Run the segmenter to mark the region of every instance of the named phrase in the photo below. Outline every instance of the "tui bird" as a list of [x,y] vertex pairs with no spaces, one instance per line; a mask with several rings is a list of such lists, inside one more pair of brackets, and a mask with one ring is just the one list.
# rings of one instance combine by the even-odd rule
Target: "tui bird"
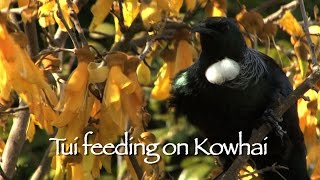
[[[247,142],[251,135],[252,130],[258,127],[269,118],[259,118],[267,113],[269,107],[279,101],[279,96],[284,97],[288,96],[293,90],[291,85],[285,74],[273,59],[264,54],[247,47],[237,24],[233,19],[222,17],[210,17],[191,30],[200,34],[200,41],[202,50],[199,58],[193,65],[177,74],[173,81],[170,100],[170,106],[174,106],[176,116],[186,116],[188,120],[200,130],[208,139],[210,143],[235,143],[239,142],[238,132],[242,131],[243,141]],[[306,152],[303,135],[299,127],[299,123],[296,106],[291,106],[283,116],[283,121],[278,124],[273,118],[273,124],[279,125],[277,129],[269,133],[266,142],[268,146],[268,151],[266,155],[261,155],[251,156],[251,163],[256,169],[260,169],[271,166],[275,163],[289,168],[287,169],[278,170],[279,173],[270,171],[262,174],[263,178],[269,180],[283,179],[294,180],[302,180],[309,179],[306,167]],[[235,156],[223,154],[219,157],[225,171],[232,164],[232,160]],[[279,137],[279,128],[284,131],[283,137]],[[267,117],[272,117],[271,112]]]

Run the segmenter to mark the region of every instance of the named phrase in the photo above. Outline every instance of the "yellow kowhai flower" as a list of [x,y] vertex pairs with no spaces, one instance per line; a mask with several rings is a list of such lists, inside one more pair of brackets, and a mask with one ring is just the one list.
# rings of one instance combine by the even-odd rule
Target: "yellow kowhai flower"
[[[12,34],[7,31],[5,24],[5,18],[0,17],[0,65],[1,71],[0,75],[1,79],[0,84],[0,99],[4,99],[6,101],[10,100],[10,91],[16,91],[19,96],[26,102],[30,110],[30,118],[33,123],[29,123],[31,127],[33,124],[35,124],[42,128],[46,129],[49,134],[53,132],[49,122],[56,120],[57,117],[51,108],[57,104],[57,98],[54,92],[46,81],[43,74],[35,65],[26,51],[20,45],[21,43],[16,41]],[[27,131],[34,131],[34,128],[30,127]],[[27,135],[31,135],[35,132],[27,132]],[[32,136],[27,136],[28,140],[32,140]]]
[[152,62],[152,58],[154,57],[151,56],[147,56],[144,63],[143,61],[141,61],[136,69],[136,73],[138,78],[139,83],[141,83],[143,85],[149,85],[151,81],[151,72],[149,68],[145,63],[146,62],[149,66],[150,66]]
[[[83,137],[85,129],[89,121],[92,109],[94,106],[95,97],[88,92],[89,72],[89,66],[94,60],[94,56],[87,47],[76,50],[76,55],[78,59],[78,66],[73,72],[68,80],[63,92],[64,96],[60,100],[56,108],[62,111],[58,120],[51,123],[59,128],[58,134],[55,136],[58,138],[62,137],[67,139],[66,144],[66,149],[70,148],[70,143],[74,143],[75,140],[79,144],[83,144]],[[55,175],[55,179],[63,179],[65,175],[65,172],[71,176],[71,179],[92,179],[91,173],[92,165],[94,157],[90,155],[86,157],[83,154],[83,147],[78,147],[78,157],[68,156],[55,156],[55,167],[56,171]],[[76,140],[77,137],[81,139]]]
[[[144,163],[141,164],[143,168],[144,172],[144,177],[147,179],[158,179],[159,175],[165,171],[165,165],[163,159],[160,158],[160,159],[157,163],[152,165]],[[139,137],[139,142],[145,145],[146,145],[158,142],[157,141],[156,136],[152,133],[147,131],[142,133],[141,133]],[[141,157],[141,160],[140,160],[142,163],[144,158],[148,158],[148,161],[156,161],[156,157],[148,157],[144,155],[139,157]],[[160,155],[162,156],[164,154],[159,150],[155,151]]]
[[[136,70],[140,60],[136,57],[128,57],[122,53],[117,52],[109,55],[106,60],[110,69],[104,94],[104,99],[102,103],[100,120],[99,125],[101,129],[99,133],[100,142],[105,143],[113,143],[119,136],[123,134],[128,119],[134,130],[131,136],[137,139],[144,130],[144,123],[142,117],[142,109],[144,101],[143,91],[138,81]],[[105,158],[100,161],[106,169],[110,168],[110,159]],[[130,161],[125,157],[130,169]],[[144,160],[138,160],[142,164]]]
[[[50,150],[49,156],[53,156],[51,164],[51,167],[56,170],[55,171],[54,180],[62,180],[64,179],[64,175],[67,170],[66,166],[67,165],[63,163],[62,155],[56,155],[56,146],[52,146],[52,148]],[[65,138],[65,134],[67,130],[67,127],[62,127],[64,128],[59,128],[55,137],[56,138],[58,139]]]
[[166,50],[164,51],[169,51],[164,56],[166,57],[163,57],[165,62],[161,68],[160,69],[158,75],[158,77],[154,84],[155,85],[151,92],[151,96],[155,99],[158,100],[164,100],[168,98],[170,94],[171,85],[171,81],[177,73],[184,69],[185,69],[190,66],[193,62],[194,50],[192,46],[185,40],[180,40],[176,49],[172,50]]
[[124,63],[128,60],[126,54],[118,52],[114,52],[116,53],[109,54],[106,59],[109,68],[109,72],[104,93],[103,102],[105,106],[105,110],[109,112],[112,119],[122,130],[125,127],[124,116],[121,103],[121,92],[123,92],[127,94],[134,92],[135,88],[135,84],[123,74],[124,67]]
[[88,66],[89,62],[94,61],[94,55],[90,51],[88,47],[76,50],[76,55],[78,59],[78,65],[69,78],[66,84],[65,89],[63,93],[63,97],[60,99],[59,103],[56,108],[57,109],[62,111],[58,121],[57,121],[51,123],[57,127],[62,127],[66,126],[70,122],[78,117],[81,110],[83,109],[87,95],[87,88],[89,76]]
[[171,78],[173,77],[174,73],[174,68],[175,66],[174,61],[167,61],[169,62],[165,62],[158,72],[158,77],[154,84],[155,85],[151,92],[152,99],[153,98],[157,100],[164,100],[168,98],[170,94],[171,85]]
[[[61,29],[62,31],[66,31],[66,27],[65,26],[62,22],[60,18],[58,16],[58,9],[59,11],[58,4],[54,1],[56,0],[40,0],[43,4],[39,9],[38,13],[39,21],[40,26],[44,28],[50,25],[52,25],[56,22]],[[61,6],[62,13],[61,13],[66,21],[67,24],[69,28],[73,28],[73,25],[70,18],[70,12],[67,0],[59,0],[60,8]],[[76,5],[77,4],[72,3],[72,9],[77,13],[80,11]]]
[[225,0],[209,0],[205,8],[205,12],[208,17],[226,17],[227,5],[227,1]]
[[[57,138],[63,137],[68,139],[67,143],[73,142],[74,137],[82,137],[87,130],[95,129],[93,134],[88,139],[90,143],[98,143],[102,144],[113,143],[123,134],[128,119],[134,128],[133,136],[138,137],[143,131],[143,123],[141,113],[142,106],[144,102],[143,95],[143,91],[138,82],[136,73],[135,73],[137,66],[140,62],[138,58],[134,57],[127,58],[126,54],[118,52],[109,54],[106,59],[107,66],[100,66],[99,64],[91,62],[80,69],[77,69],[82,62],[81,57],[84,59],[83,53],[76,52],[79,62],[78,66],[68,80],[64,93],[65,97],[60,100],[58,107],[63,109],[58,122],[52,123],[60,126],[57,136]],[[77,179],[92,179],[100,176],[100,170],[103,166],[107,171],[111,171],[111,156],[96,156],[92,155],[84,156],[82,147],[78,148],[80,156],[77,160],[72,160],[68,157],[55,156],[53,160],[52,168],[55,168],[55,179],[63,179],[67,174]],[[106,84],[102,102],[97,99],[93,98],[92,94],[87,91],[87,87],[88,82],[93,83],[100,83],[106,80]],[[79,110],[70,115],[77,114],[72,120],[66,120],[61,118],[68,108],[66,103],[68,98],[70,102],[74,102],[75,104],[70,103],[71,108],[79,107]],[[73,80],[74,76],[78,76],[74,80],[74,87],[81,86],[81,87],[74,88],[78,91],[67,92],[73,86],[69,86]],[[77,92],[86,90],[84,102],[80,106],[76,103],[83,101],[83,94],[77,94]],[[99,119],[98,123],[93,123],[88,121],[90,116]],[[76,142],[79,144],[83,143],[81,138]],[[87,54],[85,59],[91,59],[90,56]],[[86,78],[79,76],[85,74]],[[55,148],[50,151],[54,152]],[[74,74],[78,71],[78,75]]]
[[121,95],[121,102],[124,110],[128,116],[131,124],[134,128],[134,130],[132,134],[133,137],[139,137],[139,136],[144,130],[144,125],[148,122],[144,122],[144,120],[142,116],[142,111],[144,104],[144,95],[142,87],[140,86],[136,72],[137,67],[140,61],[141,60],[136,57],[130,57],[125,65],[125,73],[134,85],[135,88],[133,92],[129,94],[122,92]]

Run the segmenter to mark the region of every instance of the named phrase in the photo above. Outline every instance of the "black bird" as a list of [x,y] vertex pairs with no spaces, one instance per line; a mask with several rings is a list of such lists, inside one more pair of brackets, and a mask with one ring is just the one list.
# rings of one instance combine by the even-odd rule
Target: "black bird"
[[[171,106],[175,107],[176,116],[184,115],[194,125],[200,129],[209,140],[210,143],[236,143],[239,141],[238,132],[242,131],[245,143],[250,138],[252,130],[260,125],[265,120],[259,120],[261,116],[265,115],[266,109],[279,100],[279,96],[286,97],[292,92],[292,87],[288,79],[285,74],[272,58],[259,52],[247,47],[237,24],[233,19],[221,17],[212,17],[206,19],[203,23],[193,28],[193,32],[199,32],[202,51],[198,60],[190,67],[178,73],[173,82],[170,101]],[[296,106],[292,106],[283,116],[283,121],[278,125],[286,132],[283,137],[279,137],[276,130],[269,133],[267,141],[268,149],[267,155],[251,156],[252,164],[256,169],[260,169],[271,166],[275,163],[289,168],[289,170],[279,170],[282,176],[289,180],[300,180],[309,179],[306,167],[306,153],[303,135],[299,127],[298,117],[297,113]],[[221,155],[220,158],[225,171],[232,163],[232,159],[236,156]],[[272,172],[267,172],[262,175],[264,179],[270,180],[283,179],[278,173]]]

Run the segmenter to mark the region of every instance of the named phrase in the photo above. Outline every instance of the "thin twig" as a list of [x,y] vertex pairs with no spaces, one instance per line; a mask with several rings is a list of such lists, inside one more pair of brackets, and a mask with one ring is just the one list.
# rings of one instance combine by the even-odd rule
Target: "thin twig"
[[150,40],[146,42],[146,45],[144,49],[141,54],[140,53],[139,59],[143,61],[146,66],[150,69],[152,69],[151,66],[152,65],[150,65],[146,62],[146,58],[148,54],[152,51],[152,46],[155,41],[155,38],[151,38]]
[[45,28],[41,28],[42,31],[44,35],[47,39],[49,45],[52,46],[58,46],[58,45],[51,35]]
[[127,31],[127,28],[125,24],[124,23],[125,19],[124,21],[123,8],[123,0],[118,0],[119,6],[119,11],[120,9],[119,16],[115,16],[118,18],[121,32],[124,33]]
[[96,53],[96,54],[98,57],[99,58],[103,58],[102,54],[99,52],[97,48],[92,45],[88,45],[89,48],[93,49]]
[[5,180],[9,180],[10,179],[4,172],[1,166],[0,168],[0,176]]
[[[134,35],[137,33],[145,30],[140,16],[137,16],[130,27],[129,28],[127,32],[123,34],[124,39],[123,37],[118,43],[114,44],[110,51],[110,52],[115,51],[126,51],[130,50],[131,46],[134,45],[134,46],[143,45],[147,43],[150,39],[145,37],[144,37],[137,39],[133,39]],[[157,35],[154,36],[155,40],[159,40],[163,39],[166,40],[170,40],[174,38],[174,34],[179,30],[184,28],[189,29],[190,29],[189,25],[185,23],[181,22],[175,22],[167,20],[166,19],[165,25],[158,30]]]
[[52,158],[49,154],[53,143],[51,141],[46,151],[45,152],[41,161],[35,172],[33,174],[31,178],[31,180],[40,180],[44,179],[44,177],[50,170]]
[[67,35],[69,34],[61,30],[61,28],[60,28],[55,32],[54,36],[54,40],[55,44],[59,46],[60,47],[64,47],[65,45],[65,43],[68,37],[70,37]]
[[192,19],[198,12],[199,11],[203,10],[200,5],[201,4],[197,4],[195,8],[191,11],[188,11],[183,18],[183,20],[181,21],[186,22],[192,20]]
[[11,8],[7,9],[9,8],[0,9],[0,13],[8,13],[21,14],[21,13],[29,8],[27,4],[26,6],[24,6],[17,8]]
[[15,113],[21,111],[27,110],[30,108],[27,106],[20,106],[16,108],[10,108],[4,111],[0,111],[0,115],[3,114],[10,114]]
[[[136,174],[138,178],[138,179],[142,179],[143,175],[143,171],[138,162],[136,156],[130,155],[128,155],[128,158],[131,163]],[[130,137],[133,131],[133,128],[130,128],[128,132],[128,137]],[[122,138],[123,142],[125,139],[123,136]],[[129,142],[125,142],[123,143],[127,143]]]
[[264,17],[264,21],[265,23],[278,20],[279,19],[284,15],[285,11],[289,10],[293,10],[294,9],[299,5],[299,1],[297,0],[295,0],[291,2],[282,6],[281,7],[279,10],[274,13],[270,15],[265,18]]
[[282,1],[280,0],[268,0],[270,1],[266,1],[264,2],[260,5],[250,10],[251,11],[255,11],[260,12],[267,9],[271,7],[274,7],[282,3]]
[[130,43],[132,39],[133,39],[135,34],[144,30],[145,30],[140,16],[137,16],[134,20],[132,24],[124,34],[123,32],[123,37],[120,41],[113,45],[113,46],[110,50],[110,52],[118,51],[120,50],[124,52],[130,50],[130,48],[132,44]]
[[305,5],[304,7],[304,2],[303,0],[299,0],[300,5],[300,9],[303,19],[304,24],[303,28],[305,32],[308,44],[309,45],[312,59],[312,64],[315,65],[317,64],[317,60],[315,50],[315,46],[311,39],[309,29],[309,25],[308,18],[306,14]]
[[80,48],[80,46],[77,40],[76,34],[72,31],[68,25],[64,16],[62,12],[62,10],[59,0],[55,0],[55,1],[58,6],[58,11],[57,13],[59,14],[57,14],[61,21],[64,25],[67,31],[67,32],[71,39],[75,48],[78,48],[76,49]]
[[41,52],[36,55],[37,56],[32,57],[33,60],[37,60],[36,65],[40,63],[42,59],[51,54],[58,52],[67,52],[75,54],[73,53],[75,53],[75,49],[71,49],[56,47],[50,47],[50,48],[42,50]]
[[[58,28],[58,29],[54,35],[54,41],[56,45],[60,47],[64,47],[65,45],[65,43],[68,37],[68,33],[61,30],[61,28]],[[80,11],[82,7],[86,5],[87,4],[89,0],[74,0],[73,2],[76,4],[79,10]],[[60,58],[62,55],[62,53],[60,53],[59,56]]]
[[79,37],[83,46],[87,46],[88,44],[88,43],[84,34],[84,32],[80,24],[77,14],[73,8],[72,5],[74,4],[69,0],[67,0],[68,6],[69,9],[71,13],[70,12],[70,17],[73,22],[76,29],[79,35]]

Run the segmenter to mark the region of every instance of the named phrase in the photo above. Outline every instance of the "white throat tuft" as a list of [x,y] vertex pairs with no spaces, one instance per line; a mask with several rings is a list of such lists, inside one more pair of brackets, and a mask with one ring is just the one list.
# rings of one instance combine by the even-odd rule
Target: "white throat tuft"
[[227,81],[233,80],[234,79],[238,76],[240,72],[240,68],[239,64],[235,61],[227,57],[225,57],[225,58],[213,64],[208,67],[205,74],[206,78],[210,83],[220,85]]

